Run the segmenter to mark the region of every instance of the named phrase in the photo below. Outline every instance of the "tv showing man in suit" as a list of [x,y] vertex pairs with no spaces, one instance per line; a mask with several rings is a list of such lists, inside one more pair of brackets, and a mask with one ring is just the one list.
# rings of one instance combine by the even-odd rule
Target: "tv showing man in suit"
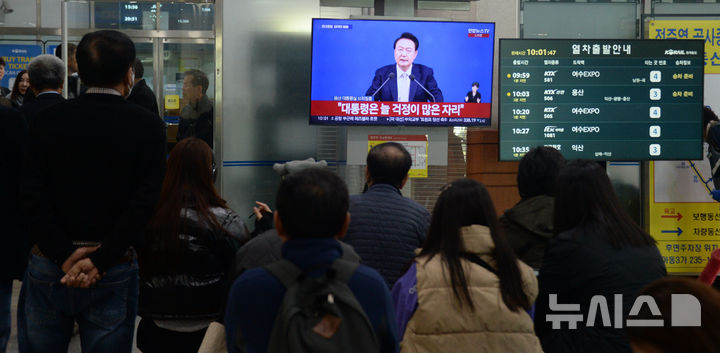
[[378,101],[415,102],[443,102],[443,95],[434,77],[433,69],[424,65],[414,63],[419,51],[419,39],[411,33],[405,31],[395,41],[393,45],[395,64],[387,65],[377,69],[370,88],[366,91],[366,96],[371,96]]
[[[357,19],[313,19],[312,30],[310,110],[310,124],[329,125],[444,126],[487,126],[491,125],[493,68],[495,24],[481,22]],[[468,82],[478,81],[471,97],[466,100]]]

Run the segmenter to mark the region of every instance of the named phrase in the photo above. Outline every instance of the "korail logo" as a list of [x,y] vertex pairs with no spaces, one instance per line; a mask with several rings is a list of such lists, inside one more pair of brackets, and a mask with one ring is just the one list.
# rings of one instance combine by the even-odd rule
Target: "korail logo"
[[[580,304],[558,304],[557,299],[557,294],[549,294],[549,311],[554,312],[561,312],[561,314],[546,314],[546,322],[552,322],[552,329],[562,329],[562,323],[567,323],[567,329],[577,329],[578,323],[585,322],[585,327],[594,327],[599,318],[598,326],[619,328],[628,327],[666,327],[665,321],[656,302],[652,296],[644,295],[638,296],[634,302],[627,319],[623,321],[623,296],[619,294],[614,294],[614,323],[611,319],[607,299],[601,295],[592,296],[586,320],[585,321],[581,312]],[[671,312],[670,327],[701,327],[701,304],[695,296],[688,294],[671,294]],[[647,307],[652,315],[653,319],[632,319],[638,316],[643,306]]]
[[559,127],[555,126],[545,126],[544,131],[546,133],[560,133],[564,132],[564,128]]

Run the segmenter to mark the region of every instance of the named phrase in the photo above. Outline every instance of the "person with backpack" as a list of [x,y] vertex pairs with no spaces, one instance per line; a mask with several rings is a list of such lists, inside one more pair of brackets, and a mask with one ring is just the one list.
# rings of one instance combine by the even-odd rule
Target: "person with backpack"
[[394,309],[389,291],[382,277],[374,269],[343,260],[341,245],[335,240],[343,237],[350,222],[348,190],[343,181],[330,171],[312,168],[288,176],[282,181],[277,195],[274,219],[278,235],[283,239],[282,260],[261,268],[250,269],[238,278],[230,291],[225,318],[228,353],[322,352],[399,352]]
[[479,182],[469,179],[459,179],[445,186],[435,205],[426,242],[407,272],[396,282],[392,293],[396,308],[399,331],[402,336],[401,352],[452,352],[456,353],[485,352],[542,352],[540,342],[534,333],[533,322],[528,312],[538,292],[538,282],[531,267],[518,260],[499,226],[492,200],[486,188]]

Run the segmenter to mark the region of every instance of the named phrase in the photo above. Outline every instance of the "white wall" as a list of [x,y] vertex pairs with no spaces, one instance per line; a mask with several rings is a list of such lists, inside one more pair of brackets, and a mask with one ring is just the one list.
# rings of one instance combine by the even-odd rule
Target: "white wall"
[[499,70],[498,66],[499,38],[518,38],[520,33],[520,0],[477,0],[471,2],[470,11],[428,10],[416,10],[416,16],[420,17],[450,19],[458,21],[496,22],[495,45],[495,52],[493,76],[493,89],[492,128],[497,128],[498,124],[498,108],[499,104],[497,79]]

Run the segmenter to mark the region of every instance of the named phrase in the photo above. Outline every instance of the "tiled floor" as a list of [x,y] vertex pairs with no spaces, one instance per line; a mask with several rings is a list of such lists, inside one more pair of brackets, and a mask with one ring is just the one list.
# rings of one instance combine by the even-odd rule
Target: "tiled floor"
[[[16,319],[17,305],[17,301],[19,294],[20,290],[21,282],[15,281],[13,285],[12,308],[12,328],[10,340],[9,345],[8,343],[7,353],[18,353],[17,338]],[[81,351],[79,336],[75,335],[72,339],[69,346],[68,353],[80,353]],[[135,343],[133,343],[133,353],[142,353],[135,347]],[[136,322],[136,328],[139,321],[139,316]]]

